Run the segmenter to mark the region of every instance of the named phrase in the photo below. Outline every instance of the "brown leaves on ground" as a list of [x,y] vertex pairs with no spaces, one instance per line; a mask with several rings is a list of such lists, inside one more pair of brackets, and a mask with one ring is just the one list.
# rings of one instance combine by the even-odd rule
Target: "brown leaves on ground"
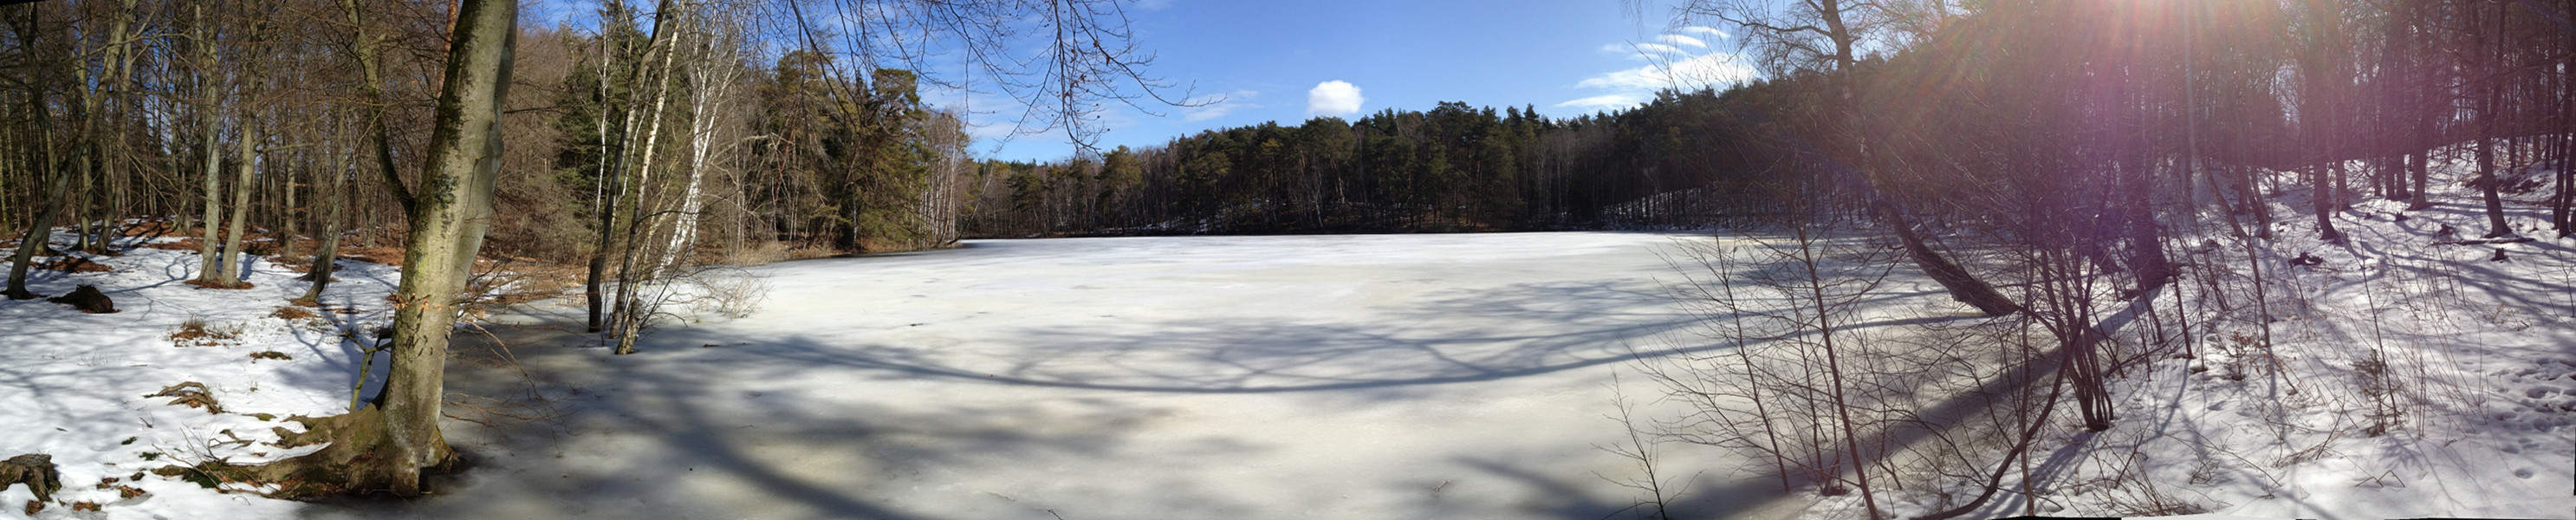
[[189,280],[182,283],[204,289],[237,290],[254,288],[256,284],[246,281],[241,281],[229,285],[211,281]]
[[167,336],[176,347],[205,347],[222,346],[237,339],[242,330],[239,325],[230,326],[210,325],[200,319],[192,318],[182,323]]
[[265,359],[280,360],[292,360],[292,358],[284,353],[271,350],[273,351],[263,351],[250,354],[249,357],[255,360]]
[[405,249],[399,246],[352,247],[348,245],[344,245],[338,249],[338,257],[343,259],[363,261],[386,265],[401,265],[405,255]]
[[299,320],[315,318],[320,316],[311,310],[300,306],[289,305],[277,307],[271,315],[273,317],[289,320]]
[[113,269],[108,266],[91,261],[86,258],[75,256],[64,255],[53,257],[47,261],[34,263],[31,267],[41,269],[72,273],[109,272]]
[[182,251],[199,251],[202,247],[202,241],[196,237],[185,237],[174,241],[157,241],[144,244],[142,247],[156,249]]

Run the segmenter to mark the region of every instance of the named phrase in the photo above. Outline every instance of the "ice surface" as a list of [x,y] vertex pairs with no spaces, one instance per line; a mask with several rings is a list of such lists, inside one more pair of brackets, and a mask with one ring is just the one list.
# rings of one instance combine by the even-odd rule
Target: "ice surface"
[[[1652,251],[1683,236],[1638,233],[1123,238],[977,241],[960,250],[782,263],[758,269],[775,287],[757,316],[656,331],[633,357],[559,346],[587,336],[544,332],[511,338],[515,354],[556,389],[572,435],[556,443],[537,426],[501,433],[463,425],[450,436],[488,459],[453,496],[359,513],[481,517],[1301,518],[1599,518],[1628,509],[1637,494],[1594,475],[1628,476],[1623,460],[1593,447],[1623,439],[1604,388],[1637,350],[1666,351],[1662,336],[1688,323],[1666,300],[1656,279],[1670,271]],[[1731,472],[1719,468],[1689,483],[1705,511],[1745,511],[1767,488],[1732,486]],[[512,375],[465,372],[453,387],[510,391]],[[1676,454],[1676,464],[1710,464],[1714,452]],[[1632,396],[1654,393],[1631,373]]]

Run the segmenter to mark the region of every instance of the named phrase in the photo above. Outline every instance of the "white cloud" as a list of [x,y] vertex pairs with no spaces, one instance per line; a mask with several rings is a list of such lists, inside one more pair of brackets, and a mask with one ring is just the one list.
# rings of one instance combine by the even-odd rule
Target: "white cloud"
[[1555,107],[1582,108],[1596,111],[1630,107],[1642,104],[1647,100],[1645,96],[1633,94],[1607,94],[1576,99],[1556,104]]
[[1666,34],[1658,37],[1658,41],[1670,45],[1679,47],[1683,46],[1697,48],[1705,48],[1709,46],[1705,41],[1688,36],[1676,34]]
[[1645,60],[1651,61],[1669,59],[1676,56],[1686,56],[1692,54],[1687,50],[1661,43],[1620,43],[1604,45],[1600,49],[1603,53],[1624,54],[1630,59]]
[[1309,91],[1309,104],[1307,113],[1311,115],[1345,116],[1359,113],[1364,100],[1360,88],[1344,81],[1334,80],[1320,83]]
[[1239,109],[1258,108],[1263,106],[1249,102],[1259,96],[1259,92],[1248,90],[1238,90],[1221,96],[1210,95],[1190,100],[1192,104],[1205,103],[1204,105],[1189,109],[1183,115],[1184,120],[1192,122],[1202,121],[1224,117]]
[[1732,38],[1729,34],[1719,29],[1703,26],[1687,26],[1675,30],[1675,34],[1700,34],[1722,39]]
[[1603,73],[1580,81],[1574,87],[1598,91],[1598,94],[1558,103],[1555,107],[1578,108],[1600,111],[1632,107],[1650,101],[1656,92],[1667,89],[1688,91],[1706,88],[1718,88],[1755,79],[1758,73],[1753,67],[1739,62],[1735,54],[1724,52],[1711,52],[1695,55],[1669,45],[1657,44],[1635,44],[1640,49],[1649,49],[1649,45],[1677,51],[1669,54],[1648,54],[1644,56],[1651,64]]
[[1640,90],[1649,92],[1669,88],[1688,90],[1725,85],[1745,81],[1754,78],[1757,72],[1750,66],[1738,62],[1732,53],[1709,53],[1667,63],[1655,64],[1601,74],[1578,82],[1577,87],[1633,91]]
[[1646,53],[1680,55],[1688,55],[1689,52],[1674,46],[1658,43],[1635,43],[1630,46],[1640,52]]

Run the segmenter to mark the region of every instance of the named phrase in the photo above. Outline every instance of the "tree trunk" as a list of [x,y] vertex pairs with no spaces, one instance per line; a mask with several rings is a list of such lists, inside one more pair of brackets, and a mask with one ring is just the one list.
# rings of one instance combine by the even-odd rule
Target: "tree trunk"
[[242,248],[246,217],[249,212],[257,152],[256,148],[260,138],[256,116],[246,109],[239,122],[236,174],[231,205],[234,209],[229,216],[226,225],[226,236],[220,254],[221,270],[215,283],[228,288],[242,287],[242,265],[245,252]]
[[333,173],[331,182],[327,192],[317,194],[317,198],[327,198],[328,213],[322,223],[320,241],[305,278],[312,282],[306,293],[296,301],[310,305],[317,305],[331,279],[336,263],[336,256],[341,234],[341,223],[344,219],[347,202],[346,188],[348,173]]
[[383,391],[373,404],[347,415],[306,422],[339,427],[313,429],[316,435],[295,436],[296,441],[323,437],[331,444],[316,453],[267,465],[260,471],[272,481],[301,483],[309,492],[350,491],[419,496],[422,469],[446,466],[454,457],[438,429],[448,337],[458,315],[455,305],[488,225],[503,143],[500,138],[501,107],[508,85],[516,15],[515,0],[462,0],[421,184],[422,192],[409,214],[411,227],[396,306],[392,368]]
[[[2498,127],[2502,77],[2489,77],[2482,80],[2483,85],[2476,114],[2479,120],[2479,131],[2476,137],[2479,173],[2476,183],[2480,190],[2485,212],[2490,228],[2484,236],[2490,238],[2507,236],[2512,234],[2503,214],[2499,189],[2501,182],[2495,158],[2494,143],[2498,136]],[[2480,72],[2492,75],[2502,70],[2503,38],[2493,38],[2497,44],[2491,48],[2484,44],[2490,39],[2485,31],[2478,31],[2479,48],[2470,52],[2494,52],[2488,57],[2486,70]],[[2498,12],[2497,28],[2501,30],[2504,25],[2503,12]]]
[[196,21],[192,41],[199,55],[197,71],[203,134],[202,151],[204,155],[202,184],[204,201],[201,225],[199,269],[194,281],[202,283],[216,283],[220,269],[216,225],[222,218],[220,167],[221,155],[218,100],[221,94],[215,85],[217,80],[214,42],[206,27],[205,5],[194,5]]
[[2335,196],[2330,193],[2335,190],[2333,184],[2325,178],[2327,174],[2327,168],[2321,165],[2312,164],[2306,167],[2308,181],[2311,186],[2311,203],[2320,239],[2328,243],[2339,244],[2344,243],[2344,239],[2334,226],[2332,220]]
[[[1,294],[13,300],[33,299],[42,296],[32,292],[26,287],[27,275],[34,254],[50,246],[50,229],[59,211],[64,192],[68,190],[71,176],[59,172],[61,166],[53,160],[53,148],[48,138],[44,148],[45,163],[52,165],[55,170],[51,175],[52,179],[45,192],[46,200],[34,215],[13,254],[7,287]],[[46,126],[40,118],[40,127]]]
[[362,77],[361,92],[365,97],[370,135],[381,174],[390,192],[409,215],[415,203],[415,198],[396,170],[386,106],[389,102],[382,89],[382,73],[379,54],[383,36],[368,29],[364,22],[363,10],[359,0],[341,0],[340,4],[356,33],[354,52]]
[[[624,122],[617,137],[617,142],[603,157],[603,196],[595,208],[598,213],[598,239],[589,263],[585,281],[585,295],[589,315],[587,330],[594,333],[604,330],[610,317],[604,316],[607,303],[602,285],[616,234],[615,219],[618,198],[624,190],[627,150],[641,110],[632,105],[637,101],[631,94],[622,110]],[[644,81],[647,68],[642,64],[664,48],[671,15],[678,11],[672,0],[660,0],[656,6],[652,31],[643,54],[639,56],[625,83],[631,90]],[[602,75],[606,74],[608,53],[603,46]],[[606,91],[607,83],[603,80],[601,88]],[[611,100],[603,96],[603,106]]]
[[[27,300],[41,296],[30,291],[26,285],[28,271],[35,253],[50,248],[50,227],[59,212],[64,192],[68,190],[70,177],[59,171],[64,167],[56,158],[52,119],[45,109],[45,88],[32,88],[26,98],[29,117],[34,120],[38,135],[34,144],[41,151],[42,157],[30,175],[49,175],[52,179],[44,193],[45,200],[33,216],[12,255],[7,287],[0,294],[14,300]],[[20,32],[20,49],[36,49],[38,31],[26,30]],[[35,25],[36,18],[35,7],[29,8],[29,26]]]

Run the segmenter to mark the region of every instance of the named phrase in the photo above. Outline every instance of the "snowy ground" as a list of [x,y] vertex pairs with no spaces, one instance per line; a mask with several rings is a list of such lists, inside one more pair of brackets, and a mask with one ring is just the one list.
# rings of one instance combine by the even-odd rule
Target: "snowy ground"
[[[2406,211],[2404,203],[2355,196],[2354,210],[2334,216],[2348,244],[2327,244],[2318,238],[2306,190],[2293,184],[2273,204],[2275,239],[2251,251],[2266,278],[2266,305],[2256,306],[2248,254],[2212,214],[2199,226],[2167,224],[2179,236],[2173,253],[2198,277],[2219,276],[2230,308],[2222,310],[2200,277],[2169,288],[2156,302],[2165,313],[2185,304],[2199,324],[2133,322],[2117,334],[2126,342],[2161,332],[2176,349],[2114,381],[2118,418],[2110,431],[2087,434],[2062,415],[2037,444],[2030,467],[2038,497],[2020,495],[2019,472],[2005,481],[2009,491],[1968,518],[2025,514],[2133,516],[2149,513],[2201,513],[2182,518],[2576,518],[2576,239],[2553,238],[2539,191],[2507,199],[2508,223],[2527,243],[2442,245],[2436,242],[2479,239],[2488,227],[2475,191],[2465,186],[2473,163],[2464,157],[2435,165],[2433,209]],[[1952,487],[1947,496],[1915,489],[1881,496],[1882,504],[1906,516],[1955,506],[1976,492]],[[1821,499],[1800,496],[1809,517],[1857,517],[1864,513],[1857,497]],[[2185,329],[2192,336],[2189,353],[2178,348]],[[2269,349],[2262,341],[2268,311]]]
[[[2097,453],[2137,453],[2163,494],[2210,512],[2269,518],[2378,518],[2427,516],[2576,518],[2576,239],[2558,239],[2546,226],[2546,206],[2510,199],[2505,206],[2511,228],[2535,242],[2493,245],[2435,245],[2442,241],[2480,238],[2488,226],[2475,192],[2465,186],[2473,164],[2464,156],[2434,170],[2435,208],[2404,212],[2405,203],[2356,197],[2355,209],[2334,219],[2349,244],[2320,242],[2302,189],[2282,198],[2275,242],[2260,252],[2272,288],[2270,333],[2279,371],[2260,370],[2259,338],[2255,309],[2242,309],[2200,338],[2197,360],[2158,364],[2147,374],[2124,381],[2122,414],[2143,428],[2093,437],[2069,435],[2064,445],[2093,447]],[[2250,272],[2242,249],[2196,257],[2237,277]],[[2301,253],[2318,258],[2314,266],[2292,265]]]
[[[64,294],[81,284],[97,285],[122,312],[87,315],[45,300],[0,301],[0,397],[0,458],[21,453],[51,453],[67,485],[37,518],[72,518],[72,502],[95,502],[112,518],[281,516],[302,508],[301,504],[244,494],[222,494],[179,480],[136,473],[167,465],[219,458],[233,462],[256,462],[302,453],[263,445],[276,438],[269,430],[291,414],[324,415],[346,411],[357,349],[341,340],[340,330],[373,330],[392,319],[382,303],[399,275],[392,266],[346,261],[323,300],[325,311],[315,318],[287,319],[271,315],[309,287],[292,273],[262,261],[249,264],[245,278],[257,287],[243,290],[207,290],[181,283],[195,275],[199,257],[195,252],[135,247],[121,256],[93,258],[114,271],[71,274],[43,270],[31,271],[31,290],[51,296]],[[142,397],[181,382],[200,382],[218,402],[225,413],[169,404],[170,397]],[[232,339],[200,339],[179,346],[169,336],[191,318]],[[24,485],[0,491],[1,516],[17,514],[33,497]],[[130,486],[149,494],[123,498],[114,485]],[[250,354],[272,351],[292,359],[253,359]],[[67,248],[72,236],[56,234],[56,245]],[[122,239],[120,245],[136,246],[144,239]],[[103,477],[119,480],[102,490]]]

